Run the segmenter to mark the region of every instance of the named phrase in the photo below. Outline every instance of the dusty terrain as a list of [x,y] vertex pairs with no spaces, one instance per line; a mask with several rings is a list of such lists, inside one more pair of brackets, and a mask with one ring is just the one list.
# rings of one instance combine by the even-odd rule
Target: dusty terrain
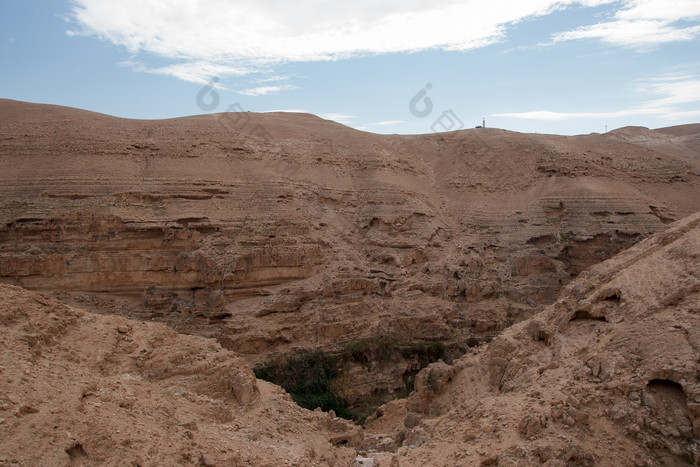
[[[654,130],[635,127],[584,136],[527,135],[492,128],[422,136],[383,136],[360,132],[311,115],[234,113],[155,121],[126,120],[73,109],[0,100],[0,283],[4,283],[2,317],[4,346],[9,349],[1,367],[3,436],[0,462],[42,463],[149,462],[280,465],[282,459],[301,465],[349,465],[358,451],[380,465],[471,465],[483,462],[510,465],[567,462],[619,465],[672,464],[694,458],[697,409],[697,217],[691,217],[700,203],[700,124]],[[386,342],[386,338],[402,346],[388,357],[380,352],[342,369],[340,394],[356,403],[387,400],[413,387],[413,376],[425,363],[408,350],[436,342],[463,356],[450,365],[441,362],[419,372],[411,397],[389,403],[367,421],[365,433],[330,415],[301,410],[277,387],[255,379],[250,366],[315,350],[341,352],[360,342]],[[122,436],[135,420],[157,437]],[[25,449],[32,436],[41,440],[41,448]],[[108,414],[104,431],[93,427]]]
[[0,321],[3,352],[0,357],[0,463],[6,465],[363,465],[385,466],[456,465],[682,465],[700,458],[700,389],[698,367],[700,352],[700,214],[695,214],[586,272],[566,287],[559,300],[534,317],[509,328],[491,342],[480,346],[450,365],[438,361],[420,372],[410,397],[383,405],[367,422],[364,430],[326,413],[302,410],[278,387],[256,380],[244,361],[212,340],[178,334],[164,325],[80,311],[45,296],[13,286],[0,285]]
[[327,413],[307,411],[298,406],[278,387],[256,379],[244,361],[211,340],[181,335],[163,325],[131,321],[124,318],[98,315],[75,309],[42,295],[13,286],[1,285],[0,319],[2,348],[0,363],[0,465],[233,465],[350,465],[356,456],[348,448],[333,448],[328,439],[352,429],[350,422],[332,419]]

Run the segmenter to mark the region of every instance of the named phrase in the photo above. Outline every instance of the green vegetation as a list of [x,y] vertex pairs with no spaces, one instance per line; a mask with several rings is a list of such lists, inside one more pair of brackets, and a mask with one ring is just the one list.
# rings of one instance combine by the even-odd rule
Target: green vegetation
[[443,342],[429,342],[431,343],[419,344],[414,344],[407,346],[401,347],[401,353],[404,358],[408,359],[416,357],[418,358],[422,368],[441,359],[447,363],[451,363],[452,360],[448,354]]
[[[387,336],[363,339],[347,344],[343,350],[335,355],[320,350],[289,357],[285,360],[278,360],[253,368],[256,377],[279,385],[287,391],[298,405],[311,410],[320,408],[325,411],[333,410],[337,416],[363,423],[367,417],[373,414],[377,407],[393,399],[407,397],[412,390],[416,372],[441,359],[447,362],[451,362],[451,356],[442,342],[435,342],[408,344],[400,344],[394,338]],[[349,364],[369,366],[374,362],[381,361],[386,362],[394,359],[417,360],[419,369],[403,375],[405,388],[395,394],[374,395],[357,406],[350,408],[334,389],[334,383]]]
[[319,407],[325,411],[333,410],[340,417],[351,419],[352,415],[346,407],[344,401],[331,391],[331,384],[337,376],[336,363],[336,357],[320,351],[304,354],[298,357],[290,357],[285,361],[275,362],[254,368],[254,372],[257,378],[272,382],[279,385],[291,394],[292,398],[298,405],[311,410]]
[[394,338],[387,336],[381,336],[381,337],[361,339],[347,344],[341,355],[343,358],[353,362],[365,365],[377,360],[386,360],[391,357],[397,347],[397,343]]
[[429,390],[435,393],[439,391],[439,386],[438,377],[436,373],[431,369],[429,372],[428,377],[428,386]]
[[345,360],[365,365],[369,364],[373,361],[386,361],[397,355],[405,359],[418,358],[422,368],[441,359],[447,362],[452,361],[442,342],[437,342],[409,344],[399,344],[394,338],[387,336],[380,337],[361,339],[357,341],[347,344],[340,356],[341,360]]

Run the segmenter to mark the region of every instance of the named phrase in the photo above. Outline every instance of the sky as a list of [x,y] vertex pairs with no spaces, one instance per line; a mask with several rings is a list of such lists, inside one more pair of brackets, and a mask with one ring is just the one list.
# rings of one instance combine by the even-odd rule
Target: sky
[[361,0],[347,1],[293,0],[0,0],[0,98],[69,106],[127,118],[155,119],[238,110],[309,112],[360,130],[378,133],[418,134],[486,126],[531,133],[584,134],[633,125],[654,128],[700,122],[700,0]]

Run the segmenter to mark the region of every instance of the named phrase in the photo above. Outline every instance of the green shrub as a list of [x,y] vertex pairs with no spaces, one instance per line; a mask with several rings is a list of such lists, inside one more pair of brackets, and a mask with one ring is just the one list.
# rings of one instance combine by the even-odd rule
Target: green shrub
[[290,357],[284,361],[279,361],[254,368],[253,370],[257,378],[271,382],[280,386],[290,393],[294,401],[299,405],[310,410],[320,408],[325,411],[334,410],[339,417],[350,418],[350,414],[345,406],[344,401],[331,391],[332,382],[337,377],[336,358],[321,351],[311,353],[303,354],[297,357]]
[[[361,423],[379,406],[393,398],[407,397],[412,390],[416,372],[428,365],[441,359],[449,363],[449,355],[442,342],[433,342],[414,344],[400,344],[391,336],[381,336],[374,338],[361,339],[347,344],[341,353],[334,355],[319,350],[264,364],[253,369],[257,378],[277,384],[287,391],[298,405],[311,410],[319,408],[325,411],[334,410],[337,416]],[[352,410],[347,407],[345,401],[332,390],[334,380],[339,376],[339,371],[350,362],[366,366],[376,361],[386,361],[395,357],[410,359],[418,358],[419,368],[408,372],[404,375],[405,388],[397,393],[377,395]]]
[[424,367],[441,359],[449,363],[450,359],[442,342],[431,342],[429,343],[413,344],[401,348],[401,353],[404,358],[408,359],[418,357],[421,367]]
[[382,336],[374,338],[367,338],[352,342],[347,344],[341,356],[345,359],[361,364],[368,364],[376,360],[385,360],[391,357],[397,347],[395,339],[389,336]]

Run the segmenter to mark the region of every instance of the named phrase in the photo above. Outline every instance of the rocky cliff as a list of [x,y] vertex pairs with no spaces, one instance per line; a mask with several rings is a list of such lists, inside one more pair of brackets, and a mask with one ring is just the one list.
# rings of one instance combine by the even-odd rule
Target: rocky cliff
[[436,362],[418,373],[411,396],[382,405],[362,429],[329,414],[301,409],[278,387],[256,379],[245,361],[210,339],[179,334],[162,324],[85,312],[43,295],[13,286],[0,285],[0,460],[1,465],[302,465],[316,466],[521,465],[698,465],[700,430],[700,315],[700,214],[694,214],[583,273],[563,289],[560,299],[533,317],[508,328],[490,342],[479,345],[451,364]]
[[230,113],[156,121],[125,120],[73,109],[1,100],[0,109],[0,281],[57,294],[62,300],[96,311],[163,320],[180,331],[210,336],[254,362],[315,348],[334,349],[362,337],[391,336],[407,342],[440,340],[454,342],[489,338],[555,300],[562,288],[588,266],[599,263],[698,208],[698,127],[659,130],[623,129],[608,134],[571,137],[520,134],[492,128],[422,136],[382,136],[360,132],[310,115]]
[[452,365],[438,362],[423,370],[416,379],[415,392],[408,398],[383,407],[367,422],[366,448],[376,451],[399,449],[396,454],[373,454],[375,465],[648,465],[697,465],[700,461],[700,240],[700,214],[696,214],[611,259],[588,270],[564,289],[559,300],[534,317],[509,328],[490,343],[473,350]]

